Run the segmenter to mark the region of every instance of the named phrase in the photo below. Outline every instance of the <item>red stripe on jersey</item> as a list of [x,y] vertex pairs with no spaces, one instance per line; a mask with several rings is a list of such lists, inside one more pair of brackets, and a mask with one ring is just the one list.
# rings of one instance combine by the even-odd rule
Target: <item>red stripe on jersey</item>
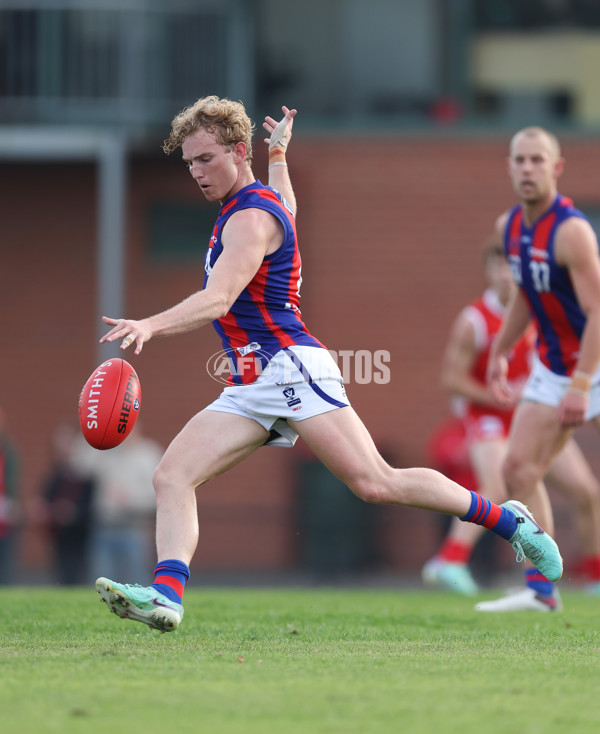
[[[305,325],[302,320],[301,313],[299,307],[299,285],[301,262],[298,246],[296,244],[293,260],[288,295],[288,302],[294,307],[293,310],[295,317],[305,333],[309,333]],[[313,338],[321,347],[325,348],[321,342],[313,336]],[[292,219],[295,231],[295,224]]]
[[[574,356],[579,351],[579,339],[569,322],[563,306],[558,297],[550,292],[539,292],[540,303],[552,326],[558,340],[562,361],[569,373],[572,369],[576,360]],[[541,254],[542,250],[547,252],[556,219],[556,213],[553,212],[537,224],[532,244],[534,251],[531,257],[532,261],[548,262]],[[539,355],[542,362],[545,366],[550,367],[547,357],[549,346],[543,336],[543,328],[537,330],[540,335],[540,344]]]
[[[550,234],[555,221],[556,215],[555,213],[539,222],[535,229],[532,245],[536,250],[547,252]],[[547,356],[549,351],[549,345],[545,338],[544,331],[538,323],[537,333],[539,337],[538,352],[540,360],[545,366],[549,367],[549,361]],[[544,258],[538,255],[533,254],[530,260],[540,261],[545,262]],[[538,293],[541,305],[547,313],[542,293]],[[529,302],[531,314],[535,314],[535,310],[532,303]]]
[[[296,244],[293,257],[289,280],[288,299],[288,303],[293,307],[292,310],[297,321],[305,333],[309,333],[305,325],[302,320],[299,308],[299,284],[301,261],[297,240],[296,224],[295,219],[286,206],[282,205],[278,197],[269,190],[260,190],[256,192],[262,197],[276,202],[285,213],[292,227]],[[325,348],[323,344],[313,336],[312,338],[322,347]],[[286,334],[280,328],[275,334]],[[281,346],[290,346],[295,342],[289,342]],[[266,287],[266,275],[265,277],[263,287]],[[284,340],[288,341],[287,334]]]
[[560,205],[563,206],[574,206],[574,203],[572,199],[568,197],[560,195]]
[[265,302],[265,293],[268,277],[270,265],[270,261],[263,261],[257,273],[247,288],[257,309],[260,313],[266,326],[279,343],[281,348],[291,346],[295,343],[281,327],[274,321],[269,312]]
[[280,206],[283,206],[280,199],[274,192],[269,190],[270,189],[257,189],[252,192],[255,193],[261,197],[270,200],[274,202]]
[[219,215],[220,217],[226,213],[237,204],[238,200],[238,198],[236,197],[221,208]]
[[[243,384],[250,384],[256,381],[262,372],[262,368],[261,364],[253,352],[251,352],[243,356],[239,355],[237,357],[237,375],[240,377]],[[230,384],[234,384],[230,376],[228,381]]]
[[[252,353],[242,357],[236,350],[235,355],[235,363],[233,366],[234,357],[230,355],[230,370],[241,378],[242,384],[248,384],[254,382],[261,373],[261,367]],[[234,315],[229,311],[225,316],[218,320],[223,330],[231,349],[235,350],[247,346],[250,341],[250,338],[246,331],[240,328]],[[230,374],[227,380],[227,385],[234,385],[232,374]]]
[[250,340],[247,332],[239,328],[236,317],[229,311],[227,314],[218,320],[224,331],[230,346],[234,349],[246,346]]
[[[556,220],[556,213],[552,212],[538,223],[535,228],[532,246],[537,251],[544,251],[547,253],[550,236]],[[531,256],[532,260],[546,261],[547,259],[534,251]]]
[[301,261],[298,247],[296,245],[294,253],[288,291],[288,301],[295,309],[299,309],[299,293],[298,295]]
[[259,189],[254,192],[261,197],[269,200],[276,204],[286,215],[294,231],[294,236],[297,242],[296,224],[294,216],[275,193],[267,189]]
[[508,255],[520,255],[520,235],[522,220],[522,211],[520,208],[514,216],[511,223],[508,242]]
[[[553,293],[541,293],[540,300],[556,335],[558,340],[562,360],[568,375],[570,375],[577,361],[580,345],[580,340],[569,321],[563,306],[559,299]],[[539,349],[541,362],[550,369],[550,367],[547,357],[548,345],[543,341],[543,350]]]

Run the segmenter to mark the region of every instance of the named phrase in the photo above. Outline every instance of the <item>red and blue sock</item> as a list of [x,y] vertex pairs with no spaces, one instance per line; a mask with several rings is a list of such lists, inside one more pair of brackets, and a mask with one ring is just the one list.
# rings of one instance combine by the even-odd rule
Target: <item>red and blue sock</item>
[[543,574],[541,574],[537,568],[530,568],[525,571],[525,576],[526,586],[532,589],[537,593],[544,596],[551,596],[555,585],[547,579]]
[[467,513],[458,519],[466,522],[470,522],[481,525],[495,533],[506,540],[511,540],[517,529],[517,519],[515,514],[510,510],[496,504],[472,491],[470,491],[471,497],[471,505]]
[[188,566],[184,563],[175,559],[168,559],[157,564],[154,571],[155,575],[155,581],[151,586],[170,600],[175,602],[181,605],[185,584],[190,576],[190,571]]

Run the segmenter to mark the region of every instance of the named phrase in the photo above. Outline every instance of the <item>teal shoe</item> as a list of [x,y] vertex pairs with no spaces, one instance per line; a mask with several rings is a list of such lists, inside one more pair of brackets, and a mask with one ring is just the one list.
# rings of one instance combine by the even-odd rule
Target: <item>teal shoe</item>
[[521,562],[528,558],[543,575],[551,582],[556,582],[561,578],[563,570],[563,560],[557,545],[553,539],[537,524],[525,505],[515,500],[509,500],[500,506],[513,512],[517,518],[517,530],[509,540],[517,555],[517,562]]
[[444,560],[440,558],[434,557],[425,564],[422,570],[422,577],[425,584],[469,596],[477,595],[479,589],[473,577],[467,564],[450,562]]
[[180,624],[184,613],[183,606],[170,600],[151,587],[145,587],[140,585],[120,584],[103,577],[99,577],[96,582],[96,589],[102,601],[106,603],[111,612],[122,618],[141,622],[162,633],[176,630]]

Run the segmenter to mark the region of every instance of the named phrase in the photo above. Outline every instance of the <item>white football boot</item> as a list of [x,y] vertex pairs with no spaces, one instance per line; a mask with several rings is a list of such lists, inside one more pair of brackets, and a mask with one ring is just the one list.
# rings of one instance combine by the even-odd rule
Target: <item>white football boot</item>
[[559,592],[555,589],[550,597],[539,594],[529,587],[525,588],[496,600],[481,602],[475,605],[475,610],[483,612],[502,612],[535,611],[543,613],[561,611],[562,604]]

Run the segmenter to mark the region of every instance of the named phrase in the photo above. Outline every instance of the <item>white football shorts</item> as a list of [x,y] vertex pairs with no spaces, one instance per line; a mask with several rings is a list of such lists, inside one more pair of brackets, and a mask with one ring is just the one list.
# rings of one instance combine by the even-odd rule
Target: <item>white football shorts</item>
[[331,354],[324,348],[294,345],[281,350],[275,354],[256,381],[248,385],[227,386],[215,401],[207,406],[207,410],[232,413],[253,419],[272,434],[264,445],[292,447],[299,436],[286,420],[299,421],[349,405],[341,373]]
[[[558,375],[549,370],[536,356],[531,373],[522,394],[522,399],[553,406],[558,407],[571,381],[571,377]],[[586,414],[586,421],[600,415],[600,369],[592,380],[588,410]]]

